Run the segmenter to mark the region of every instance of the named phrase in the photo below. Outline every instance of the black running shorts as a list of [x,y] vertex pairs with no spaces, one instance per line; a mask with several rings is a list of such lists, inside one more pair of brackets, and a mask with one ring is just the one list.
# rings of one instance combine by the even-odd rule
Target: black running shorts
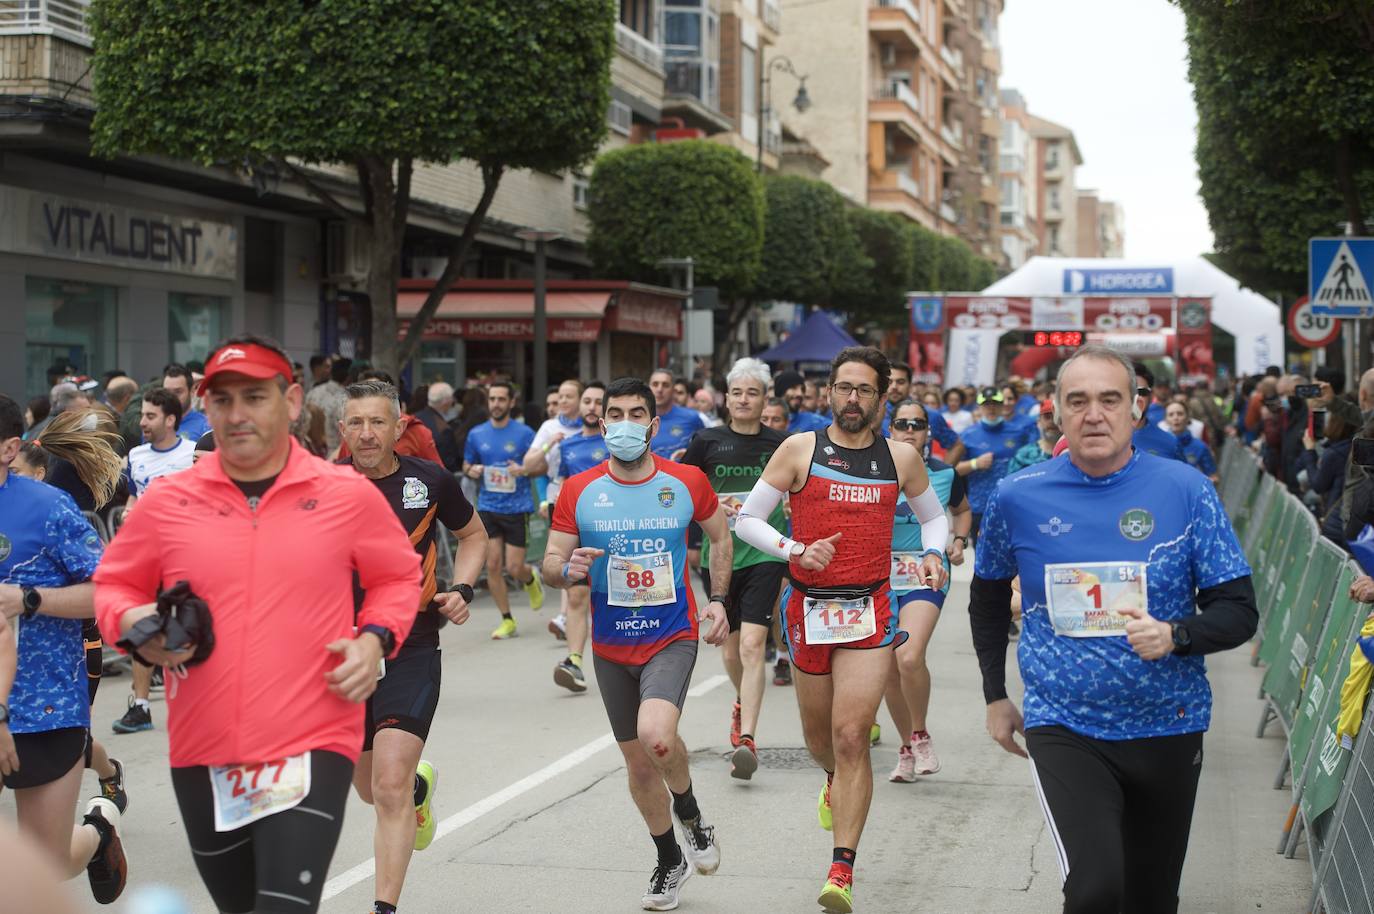
[[20,766],[19,770],[2,778],[5,788],[22,789],[42,786],[60,779],[82,761],[86,753],[89,735],[88,728],[63,728],[35,733],[17,733],[13,735]]
[[395,659],[386,661],[385,675],[378,683],[373,695],[367,700],[363,751],[372,751],[375,734],[382,730],[395,728],[413,734],[423,741],[427,739],[439,699],[441,680],[441,651],[433,644],[403,647]]
[[310,790],[299,805],[227,832],[216,832],[210,775],[205,765],[171,769],[172,782],[196,867],[217,909],[225,914],[312,914],[317,911],[341,828],[354,767],[347,758],[336,753],[316,750],[311,755]]
[[[743,621],[767,627],[771,627],[788,566],[784,563],[771,561],[734,569],[725,605],[731,633],[739,631]],[[703,586],[709,596],[711,592],[710,570],[702,567],[701,574]]]
[[501,514],[479,510],[479,515],[489,538],[504,540],[507,546],[526,547],[528,538],[528,516],[524,514]]

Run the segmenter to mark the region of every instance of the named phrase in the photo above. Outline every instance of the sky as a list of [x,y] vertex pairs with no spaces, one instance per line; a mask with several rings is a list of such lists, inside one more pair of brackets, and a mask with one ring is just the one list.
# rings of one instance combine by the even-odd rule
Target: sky
[[1098,188],[1101,197],[1119,202],[1125,209],[1125,257],[1166,261],[1212,251],[1213,237],[1200,197],[1194,155],[1196,115],[1187,74],[1184,14],[1166,0],[1007,0],[999,24],[1003,64],[999,86],[1020,90],[1031,113],[1072,129],[1084,160],[1075,177],[1079,188]]

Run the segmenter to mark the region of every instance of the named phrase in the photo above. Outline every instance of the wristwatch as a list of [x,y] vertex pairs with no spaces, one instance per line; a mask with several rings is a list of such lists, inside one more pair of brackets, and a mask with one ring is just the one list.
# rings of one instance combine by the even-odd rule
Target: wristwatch
[[1187,628],[1180,623],[1175,622],[1171,624],[1172,639],[1175,652],[1185,654],[1189,652],[1191,648],[1191,636]]
[[961,547],[967,549],[970,539],[967,535],[956,535],[952,537],[953,541],[961,542]]
[[806,548],[806,544],[801,542],[794,542],[790,550],[790,558],[800,558],[804,553]]
[[38,611],[42,603],[42,597],[35,588],[26,585],[21,587],[23,610],[23,618],[26,620],[31,619]]
[[713,602],[718,602],[725,606],[726,604],[726,596],[719,594],[711,594],[708,600],[708,603]]
[[0,724],[8,725],[10,718],[10,714],[8,706],[4,704],[0,704]]
[[474,596],[474,591],[472,587],[465,583],[458,583],[451,588],[453,592],[458,593],[468,604],[472,603]]
[[361,628],[359,632],[360,636],[365,633],[371,633],[375,635],[381,643],[382,651],[384,656],[391,654],[395,646],[395,636],[393,632],[383,626],[375,624],[369,624]]

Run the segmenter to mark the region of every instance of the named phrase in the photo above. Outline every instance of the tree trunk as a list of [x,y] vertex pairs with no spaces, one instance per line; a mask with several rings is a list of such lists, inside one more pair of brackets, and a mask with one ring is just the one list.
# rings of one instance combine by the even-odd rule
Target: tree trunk
[[1351,222],[1353,235],[1364,235],[1366,230],[1364,215],[1358,187],[1355,177],[1355,166],[1351,140],[1348,135],[1343,135],[1335,144],[1335,161],[1337,182],[1346,213],[1346,221]]
[[396,307],[403,229],[398,230],[397,219],[398,194],[393,172],[397,163],[393,159],[369,158],[358,162],[360,188],[367,206],[370,260],[367,284],[367,290],[371,306],[371,366],[387,372],[399,381],[403,360],[399,352]]
[[725,334],[715,345],[713,355],[713,373],[724,378],[733,363],[733,349],[737,332],[740,326],[753,310],[753,302],[746,300],[738,300],[731,302],[727,317]]

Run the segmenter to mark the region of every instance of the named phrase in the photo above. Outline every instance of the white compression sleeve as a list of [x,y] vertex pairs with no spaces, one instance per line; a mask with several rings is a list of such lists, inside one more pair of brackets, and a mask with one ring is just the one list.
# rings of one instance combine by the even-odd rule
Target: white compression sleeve
[[794,541],[782,535],[769,524],[767,519],[781,502],[784,493],[760,478],[748,495],[736,519],[734,532],[743,541],[765,553],[785,561],[789,560]]
[[929,485],[911,503],[914,512],[921,525],[922,542],[923,550],[944,553],[949,534],[949,521],[933,487]]

